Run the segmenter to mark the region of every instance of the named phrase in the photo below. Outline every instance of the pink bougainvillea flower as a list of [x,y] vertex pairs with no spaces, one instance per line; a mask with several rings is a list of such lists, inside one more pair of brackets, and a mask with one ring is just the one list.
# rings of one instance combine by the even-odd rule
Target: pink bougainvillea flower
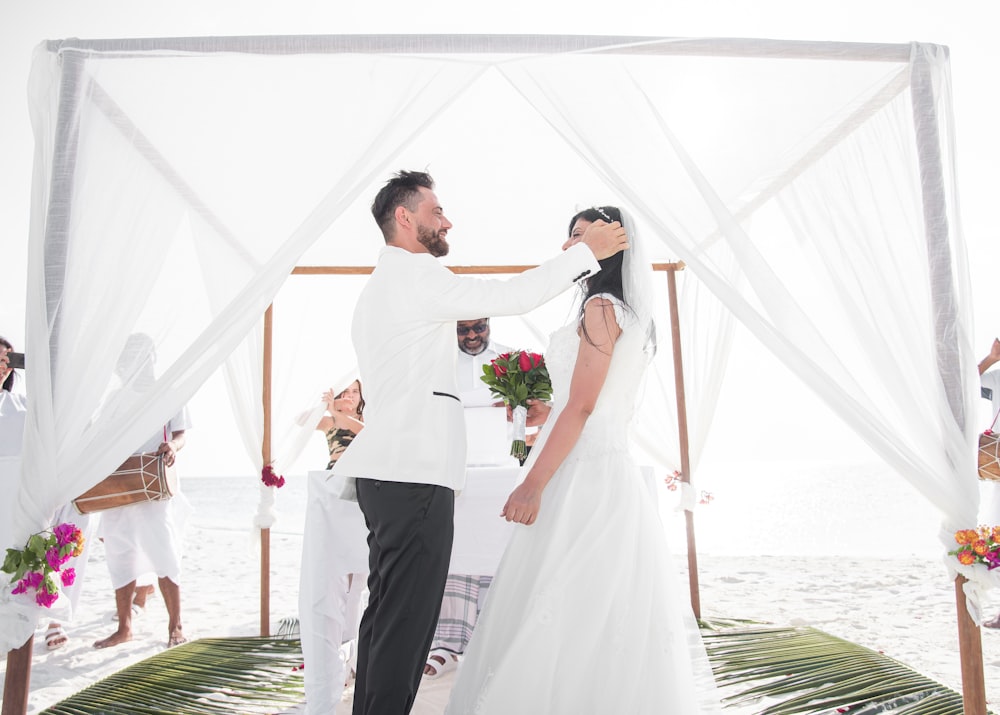
[[56,538],[57,545],[60,547],[76,541],[78,531],[75,525],[71,523],[63,523],[56,526],[53,530],[53,534]]
[[262,470],[262,481],[266,486],[281,487],[285,484],[285,478],[281,475],[276,474],[271,464],[267,464]]

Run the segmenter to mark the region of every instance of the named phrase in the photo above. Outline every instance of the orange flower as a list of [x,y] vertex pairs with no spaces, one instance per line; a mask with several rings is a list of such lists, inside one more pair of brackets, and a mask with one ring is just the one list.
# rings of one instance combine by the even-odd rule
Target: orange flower
[[963,550],[957,553],[957,557],[960,563],[964,565],[972,565],[975,561],[975,556],[971,551]]
[[955,541],[961,545],[970,544],[979,537],[975,530],[967,529],[965,530],[960,530],[955,533]]
[[85,540],[82,531],[78,530],[77,529],[74,549],[72,555],[74,557],[80,556],[83,552]]
[[972,548],[975,553],[981,556],[985,554],[989,551],[989,545],[984,539],[978,539],[972,543]]

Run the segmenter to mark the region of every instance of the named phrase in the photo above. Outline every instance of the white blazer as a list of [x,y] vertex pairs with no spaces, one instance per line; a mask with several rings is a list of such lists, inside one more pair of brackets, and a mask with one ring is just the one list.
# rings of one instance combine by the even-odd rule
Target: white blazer
[[588,246],[579,243],[534,269],[504,280],[457,276],[430,254],[416,254],[394,246],[383,247],[371,277],[359,296],[353,318],[352,333],[365,399],[365,426],[334,466],[333,473],[347,478],[343,498],[355,499],[354,480],[358,478],[438,485],[460,490],[465,482],[466,440],[463,407],[457,395],[456,370],[456,321],[473,317],[523,314],[555,297],[581,279],[601,269]]

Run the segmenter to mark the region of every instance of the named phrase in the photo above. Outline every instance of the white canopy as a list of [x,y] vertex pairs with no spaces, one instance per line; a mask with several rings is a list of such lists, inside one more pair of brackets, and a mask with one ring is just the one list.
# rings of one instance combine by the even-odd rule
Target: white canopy
[[[248,451],[260,459],[260,319],[296,264],[371,265],[382,241],[366,208],[380,185],[398,168],[428,169],[452,223],[450,265],[535,263],[557,252],[570,216],[579,205],[615,203],[631,209],[655,259],[684,261],[685,367],[694,454],[705,441],[728,349],[729,322],[734,316],[941,511],[944,532],[975,525],[977,502],[972,415],[978,377],[970,344],[971,310],[966,254],[957,211],[948,53],[943,46],[634,37],[467,36],[202,37],[198,38],[54,41],[38,46],[30,84],[36,145],[27,305],[27,389],[31,399],[15,528],[18,542],[47,524],[55,509],[102,478],[181,406],[226,361]],[[275,341],[286,354],[274,390],[289,397],[284,420],[302,405],[292,357],[305,344],[329,351],[328,375],[344,374],[355,364],[347,333],[353,277],[325,283],[294,320],[280,313],[277,325],[308,324],[312,343],[290,328]],[[148,333],[157,345],[157,385],[144,395],[118,391],[113,369],[129,333]],[[22,644],[31,628],[3,607],[2,631],[7,648]],[[562,303],[527,318],[542,335],[567,315]],[[666,425],[672,412],[669,380],[658,409]],[[650,448],[663,467],[677,463],[670,450]]]

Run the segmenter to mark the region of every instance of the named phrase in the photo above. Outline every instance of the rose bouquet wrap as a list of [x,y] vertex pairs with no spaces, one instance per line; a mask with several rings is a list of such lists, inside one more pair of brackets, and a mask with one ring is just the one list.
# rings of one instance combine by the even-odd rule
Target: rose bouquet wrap
[[502,354],[483,367],[483,375],[481,379],[489,388],[493,396],[503,400],[506,405],[511,408],[514,435],[510,454],[521,461],[526,457],[525,431],[526,427],[527,406],[528,400],[539,400],[546,401],[551,399],[552,389],[550,377],[542,355],[523,350],[519,350]]

